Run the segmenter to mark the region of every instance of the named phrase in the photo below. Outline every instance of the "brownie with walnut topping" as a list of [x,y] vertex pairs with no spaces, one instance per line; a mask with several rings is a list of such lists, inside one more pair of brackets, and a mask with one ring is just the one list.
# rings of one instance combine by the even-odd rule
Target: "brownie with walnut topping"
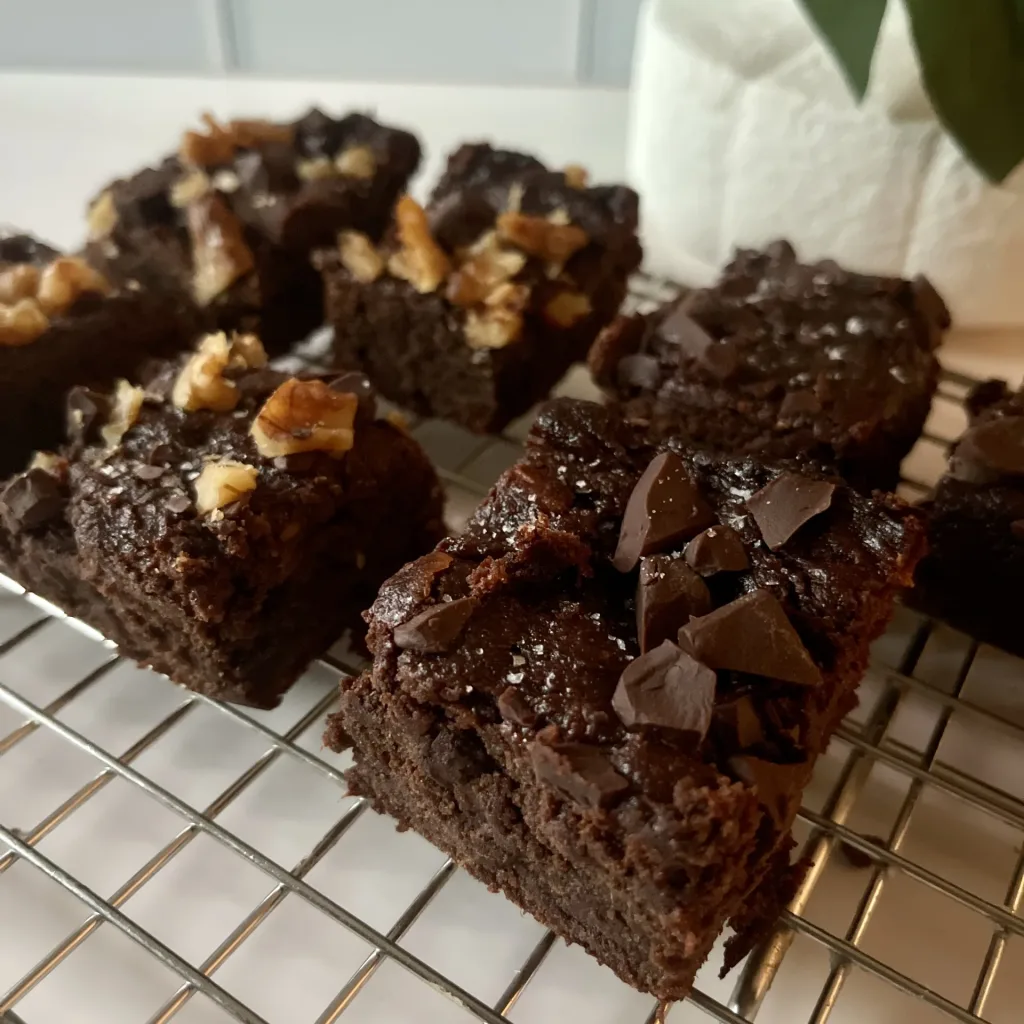
[[22,585],[100,630],[127,655],[204,694],[261,707],[273,706],[314,656],[355,625],[382,580],[441,536],[442,495],[434,470],[420,447],[400,427],[376,416],[374,395],[363,375],[297,379],[267,368],[265,351],[254,336],[205,336],[192,356],[156,367],[143,389],[122,380],[111,395],[78,388],[68,394],[68,443],[56,453],[39,453],[30,468],[3,483],[0,493],[0,565]]
[[1024,657],[1019,598],[1021,582],[1024,578],[1024,387],[1013,392],[1003,381],[993,380],[978,385],[968,397],[969,425],[953,450],[947,471],[929,500],[921,504],[929,515],[929,553],[919,567],[910,603],[987,643]]
[[354,232],[341,235],[338,247],[316,254],[325,276],[327,319],[333,325],[336,364],[366,371],[384,396],[419,414],[452,420],[476,432],[496,432],[545,396],[573,362],[582,359],[599,329],[616,313],[625,295],[628,277],[639,264],[642,253],[637,238],[638,201],[635,193],[622,186],[588,187],[585,171],[577,166],[554,172],[529,156],[472,143],[454,152],[424,211],[408,196],[397,205],[394,226],[381,248]]
[[66,256],[29,235],[0,233],[0,476],[24,467],[33,449],[53,447],[63,436],[63,396],[73,384],[110,385],[118,376],[131,376],[149,358],[171,355],[189,344],[191,320],[186,311],[166,297],[116,287],[80,258]]
[[840,481],[744,457],[721,456],[674,439],[658,445],[613,409],[563,398],[542,409],[522,460],[504,474],[459,538],[450,538],[385,583],[368,616],[372,669],[341,684],[340,707],[324,738],[332,748],[353,747],[350,788],[425,836],[492,888],[498,888],[562,937],[580,944],[629,983],[666,1000],[684,997],[720,930],[730,921],[739,929],[726,958],[731,965],[762,935],[792,888],[790,827],[815,760],[843,715],[854,706],[870,643],[882,631],[924,548],[924,517],[892,495],[866,497]]
[[377,239],[388,221],[392,207],[418,165],[421,149],[414,135],[380,124],[362,113],[334,119],[315,109],[291,124],[237,119],[222,125],[206,114],[204,130],[185,132],[178,153],[125,179],[114,181],[93,200],[89,212],[90,239],[86,254],[114,280],[137,280],[147,287],[178,293],[203,313],[207,328],[257,330],[271,353],[281,352],[323,323],[322,285],[308,258],[314,247],[333,244],[340,229],[354,229]]
[[589,361],[596,382],[633,419],[647,423],[657,437],[677,433],[722,450],[774,458],[809,458],[829,464],[860,488],[894,489],[899,480],[899,465],[921,434],[937,384],[939,365],[934,353],[950,320],[942,300],[925,278],[912,281],[852,273],[829,260],[803,265],[787,242],[776,242],[763,252],[740,250],[713,287],[695,291],[653,313],[620,318],[595,342]]

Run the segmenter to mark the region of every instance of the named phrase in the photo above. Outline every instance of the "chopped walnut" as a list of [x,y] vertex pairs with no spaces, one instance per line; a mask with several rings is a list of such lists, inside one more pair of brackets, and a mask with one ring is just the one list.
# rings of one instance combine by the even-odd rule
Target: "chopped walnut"
[[36,299],[41,309],[51,317],[68,311],[83,294],[92,293],[105,295],[111,293],[111,286],[105,277],[78,257],[70,256],[57,258],[42,270],[36,294]]
[[191,203],[186,209],[186,221],[192,245],[194,267],[193,276],[193,292],[198,305],[207,306],[242,277],[252,271],[255,265],[253,253],[244,239],[242,225],[222,199],[213,192]]
[[527,285],[505,282],[488,295],[483,309],[471,309],[467,312],[464,331],[468,345],[475,349],[495,349],[505,347],[520,336],[523,326],[523,313],[529,299],[529,289]]
[[105,444],[109,447],[117,446],[126,432],[136,421],[144,399],[144,390],[131,384],[126,380],[122,379],[117,382],[111,405],[110,415],[106,425],[101,428],[100,435]]
[[395,213],[398,236],[402,248],[388,259],[388,269],[393,275],[409,282],[420,294],[426,294],[437,290],[452,268],[448,257],[432,237],[425,211],[411,196],[405,195],[397,203]]
[[589,172],[582,166],[573,164],[565,167],[563,172],[566,184],[575,189],[586,189],[589,179]]
[[262,119],[234,119],[228,122],[228,131],[234,137],[236,146],[245,148],[249,148],[262,144],[270,143],[291,144],[294,138],[294,127],[290,124],[281,124]]
[[63,479],[67,476],[68,460],[50,451],[36,451],[30,460],[27,469],[40,469],[59,479]]
[[384,260],[368,236],[356,231],[342,231],[338,237],[338,249],[341,262],[357,282],[365,284],[375,281],[384,271]]
[[261,368],[266,365],[267,357],[262,345],[254,335],[244,334],[235,335],[230,343],[224,332],[208,334],[200,342],[196,351],[186,363],[176,379],[171,394],[172,404],[188,413],[202,409],[224,412],[234,409],[240,397],[236,385],[224,377],[224,372],[229,369]]
[[205,172],[198,168],[190,168],[186,174],[172,185],[170,192],[170,201],[172,206],[179,209],[184,209],[191,203],[201,198],[211,190],[211,182]]
[[495,288],[514,277],[523,269],[527,260],[522,253],[503,247],[496,233],[492,231],[486,233],[469,251],[466,257],[449,279],[445,295],[454,305],[469,306],[482,302]]
[[302,180],[307,182],[336,177],[338,172],[333,162],[327,156],[319,156],[314,158],[301,159],[296,162],[295,168],[297,176]]
[[211,180],[214,188],[221,192],[230,194],[235,192],[240,188],[241,182],[237,174],[233,171],[229,169],[221,169],[216,172]]
[[362,145],[356,145],[348,148],[340,152],[335,158],[334,164],[338,172],[343,175],[363,179],[372,179],[376,172],[377,165],[375,155],[370,147]]
[[232,460],[226,459],[207,463],[195,480],[196,506],[198,512],[204,515],[237,501],[256,488],[258,471],[256,467]]
[[521,209],[522,201],[525,192],[525,188],[521,182],[513,182],[510,186],[506,202],[506,211],[512,213],[518,213]]
[[40,274],[39,268],[31,264],[13,264],[0,271],[0,303],[12,304],[22,299],[35,297],[38,289]]
[[255,146],[264,143],[277,142],[290,143],[295,132],[291,125],[282,125],[262,120],[231,120],[225,128],[208,113],[203,113],[202,118],[207,131],[187,131],[183,137],[179,152],[180,159],[186,164],[201,167],[208,167],[230,163],[234,157],[236,149]]
[[247,333],[235,333],[230,340],[230,351],[228,369],[244,370],[249,369],[260,369],[266,366],[268,361],[267,354],[260,340],[255,334]]
[[49,320],[34,298],[24,298],[11,305],[0,305],[0,346],[9,346],[14,347],[29,344],[42,335],[49,328]]
[[87,216],[88,234],[90,240],[97,241],[107,237],[112,233],[117,223],[118,216],[111,191],[107,189],[97,197],[90,207]]
[[561,291],[546,302],[543,308],[543,314],[546,320],[560,327],[567,328],[571,327],[588,316],[592,311],[592,306],[589,298],[585,294],[571,291]]
[[506,212],[498,216],[497,225],[499,236],[529,254],[546,262],[562,264],[587,244],[589,237],[583,229],[570,223],[558,223],[553,216],[548,218],[517,213]]
[[352,393],[334,391],[321,381],[290,378],[270,395],[253,422],[250,433],[261,455],[272,458],[310,451],[328,452],[338,456],[349,450],[354,442],[354,422],[359,398]]

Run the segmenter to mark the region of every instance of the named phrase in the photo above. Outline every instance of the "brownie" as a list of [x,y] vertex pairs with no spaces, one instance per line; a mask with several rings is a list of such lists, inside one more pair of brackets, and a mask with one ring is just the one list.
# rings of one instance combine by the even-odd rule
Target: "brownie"
[[297,378],[269,369],[257,338],[219,334],[203,338],[194,354],[158,367],[142,389],[120,380],[112,396],[76,387],[68,397],[69,442],[57,453],[39,453],[30,468],[5,482],[0,493],[0,562],[19,583],[103,632],[127,655],[204,694],[261,707],[272,707],[310,661],[359,620],[382,580],[441,537],[442,494],[434,470],[419,445],[398,426],[376,416],[373,394],[365,377]]
[[202,312],[207,329],[256,329],[271,354],[283,351],[323,323],[322,284],[308,260],[313,247],[333,244],[339,230],[350,228],[377,238],[386,226],[395,201],[419,163],[421,146],[412,134],[382,125],[364,114],[352,114],[336,120],[314,109],[292,124],[237,119],[222,126],[206,114],[204,131],[185,133],[178,153],[125,179],[114,181],[90,204],[88,256],[114,280],[136,280],[156,290],[175,292]]
[[1024,657],[1024,646],[1018,600],[1024,575],[1024,390],[1012,391],[1001,381],[988,381],[978,386],[968,398],[969,425],[951,454],[948,470],[923,508],[929,513],[929,554],[920,565],[910,603],[979,639]]
[[372,670],[341,683],[340,709],[329,722],[325,740],[332,748],[353,747],[350,788],[440,847],[460,864],[568,940],[580,944],[629,983],[664,999],[682,998],[724,924],[739,928],[728,957],[732,964],[764,933],[800,874],[788,865],[792,822],[813,764],[844,714],[852,708],[873,639],[883,632],[897,591],[908,584],[924,545],[923,516],[892,495],[864,496],[841,481],[690,447],[676,437],[658,445],[613,409],[563,398],[542,409],[522,460],[504,474],[460,537],[448,539],[385,583],[368,615]]
[[939,368],[934,352],[951,320],[941,299],[926,279],[905,280],[852,273],[829,260],[802,265],[787,242],[776,242],[763,252],[740,250],[713,287],[692,292],[650,314],[620,318],[603,333],[590,352],[590,365],[596,381],[630,418],[648,423],[656,437],[677,434],[734,454],[758,454],[772,459],[809,458],[828,464],[857,487],[893,490],[899,481],[899,465],[921,433],[937,383]]
[[453,154],[424,211],[408,196],[397,205],[395,225],[379,250],[359,235],[341,235],[338,246],[316,255],[325,276],[327,319],[333,325],[336,365],[364,370],[385,397],[419,414],[452,420],[477,433],[496,432],[546,396],[572,363],[583,358],[597,333],[616,313],[626,293],[627,280],[642,258],[637,238],[638,198],[623,186],[588,187],[583,169],[549,170],[531,156],[468,143]]
[[0,476],[23,468],[34,449],[55,446],[63,435],[63,395],[74,384],[107,386],[120,376],[132,376],[147,358],[170,355],[189,344],[192,318],[170,298],[113,286],[104,276],[77,257],[68,257],[30,235],[0,233]]

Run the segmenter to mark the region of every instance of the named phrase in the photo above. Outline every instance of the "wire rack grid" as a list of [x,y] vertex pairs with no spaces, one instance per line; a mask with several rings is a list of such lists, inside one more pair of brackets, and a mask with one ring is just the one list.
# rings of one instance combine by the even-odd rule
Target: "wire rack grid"
[[[273,713],[224,705],[128,665],[94,632],[6,580],[10,595],[0,599],[0,1020],[14,1024],[60,1021],[405,1021],[561,1021],[571,1013],[595,1022],[683,1022],[1019,1021],[1024,965],[1024,781],[1024,700],[1018,662],[904,610],[877,649],[858,710],[841,726],[810,787],[796,829],[813,866],[774,934],[730,979],[718,980],[714,954],[687,1003],[668,1007],[630,990],[578,950],[566,946],[409,833],[403,835],[344,793],[344,759],[321,750],[318,739],[340,675],[358,671],[360,662],[340,645],[324,656]],[[514,460],[527,426],[526,418],[500,439],[481,440],[434,421],[412,423],[448,486],[450,519],[457,528],[500,471]],[[962,427],[967,378],[945,375],[925,437],[907,462],[907,492],[922,494],[941,467],[949,440]],[[641,307],[671,295],[671,285],[641,277],[629,301]],[[565,390],[587,389],[571,376]]]

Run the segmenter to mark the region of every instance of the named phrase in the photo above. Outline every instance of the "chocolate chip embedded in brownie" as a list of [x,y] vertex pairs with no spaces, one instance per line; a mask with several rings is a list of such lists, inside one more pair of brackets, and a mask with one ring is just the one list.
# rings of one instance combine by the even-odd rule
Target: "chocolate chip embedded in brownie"
[[968,399],[970,423],[954,450],[947,470],[931,499],[921,506],[929,513],[929,553],[918,570],[915,587],[910,596],[911,603],[986,642],[1024,657],[1024,646],[1019,611],[1019,593],[1024,574],[1024,389],[1012,393],[1002,381],[989,381],[979,385]]
[[192,322],[186,312],[171,299],[116,287],[80,258],[64,256],[44,243],[25,234],[0,234],[0,475],[22,469],[34,449],[56,446],[63,435],[63,394],[76,383],[109,386],[118,376],[132,376],[147,358],[169,355],[188,344]]
[[317,254],[326,282],[327,319],[333,324],[337,365],[363,369],[386,397],[422,415],[447,418],[477,432],[496,432],[547,394],[572,363],[583,358],[597,331],[619,310],[629,277],[642,256],[636,236],[638,200],[634,192],[621,186],[588,187],[582,168],[550,171],[532,157],[479,144],[462,146],[452,157],[424,212],[410,197],[399,202],[393,231],[379,249],[357,234],[343,235],[337,248]]
[[760,454],[770,458],[808,458],[831,465],[857,487],[893,489],[899,479],[899,464],[919,437],[936,387],[939,366],[934,354],[950,316],[934,288],[923,278],[912,281],[855,274],[830,261],[801,265],[789,244],[778,241],[763,252],[740,251],[715,286],[692,293],[649,315],[620,318],[597,339],[589,358],[596,381],[630,418],[648,423],[656,436],[679,434],[728,452]]
[[136,280],[159,290],[172,290],[195,303],[211,329],[257,329],[270,352],[280,352],[323,322],[322,286],[309,261],[314,246],[333,244],[339,229],[354,229],[377,238],[386,226],[393,204],[419,163],[420,147],[414,136],[355,113],[336,120],[315,109],[291,124],[237,119],[222,125],[206,115],[203,130],[186,132],[176,155],[108,186],[93,202],[89,210],[90,242],[86,252],[114,280]]
[[665,999],[682,998],[722,927],[731,920],[738,927],[729,962],[741,957],[767,928],[792,887],[789,829],[815,759],[854,700],[872,639],[881,632],[923,549],[923,516],[893,496],[867,498],[837,480],[807,477],[757,461],[692,449],[676,438],[658,446],[613,409],[563,399],[542,409],[522,460],[502,477],[459,538],[448,539],[385,583],[369,614],[372,671],[341,683],[340,711],[330,720],[326,742],[354,748],[350,785],[570,941],[577,941],[629,983]]
[[204,338],[193,355],[160,367],[143,389],[121,381],[112,395],[76,389],[68,400],[69,443],[57,454],[41,454],[28,471],[5,482],[0,497],[0,562],[20,583],[92,625],[116,642],[125,654],[205,694],[259,706],[272,706],[312,659],[349,627],[356,626],[382,579],[431,546],[441,534],[442,494],[434,471],[418,444],[390,422],[376,418],[373,397],[357,374],[336,378],[292,378],[267,368],[265,352],[254,336]]

